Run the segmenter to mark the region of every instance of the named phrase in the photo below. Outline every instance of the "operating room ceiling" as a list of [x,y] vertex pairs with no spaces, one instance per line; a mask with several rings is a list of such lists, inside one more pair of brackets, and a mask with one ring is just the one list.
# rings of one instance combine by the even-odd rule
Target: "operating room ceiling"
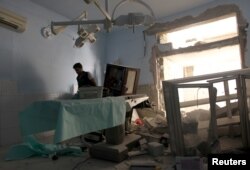
[[[99,19],[103,19],[104,17],[102,13],[98,10],[94,4],[87,4],[82,0],[30,0],[42,6],[58,13],[70,19],[72,19],[80,15],[82,11],[86,10],[88,13],[88,20]],[[146,3],[151,7],[154,12],[157,19],[168,16],[187,10],[191,9],[195,7],[209,3],[215,0],[142,0]],[[133,2],[127,3],[116,10],[115,17],[122,14],[126,14],[130,12],[136,12],[149,13],[149,11],[139,4]],[[120,0],[108,0],[109,12],[111,14],[116,4],[120,2]],[[99,0],[100,4],[102,4],[105,8],[105,0]]]

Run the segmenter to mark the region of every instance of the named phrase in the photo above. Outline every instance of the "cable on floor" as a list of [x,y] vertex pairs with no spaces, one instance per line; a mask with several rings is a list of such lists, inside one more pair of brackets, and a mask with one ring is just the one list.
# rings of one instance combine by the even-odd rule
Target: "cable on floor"
[[88,157],[82,161],[78,162],[72,169],[73,170],[80,170],[77,168],[80,168],[84,163],[90,159],[90,157]]

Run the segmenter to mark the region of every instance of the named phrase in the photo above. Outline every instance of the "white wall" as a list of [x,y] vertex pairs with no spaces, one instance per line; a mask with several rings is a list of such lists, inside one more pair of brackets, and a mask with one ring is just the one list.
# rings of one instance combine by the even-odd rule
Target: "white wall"
[[70,27],[64,32],[50,39],[45,39],[40,35],[41,28],[48,25],[52,21],[68,20],[66,18],[27,0],[1,0],[0,5],[21,15],[27,18],[27,30],[21,34],[2,27],[0,27],[0,35],[1,39],[0,44],[0,145],[10,144],[20,142],[21,138],[19,129],[18,112],[26,106],[36,100],[51,99],[56,98],[65,93],[70,93],[70,87],[76,83],[76,75],[72,67],[75,62],[81,62],[85,70],[90,71],[100,86],[103,82],[103,64],[105,60],[105,35],[102,33],[98,33],[98,38],[95,44],[86,43],[85,46],[79,49],[73,47],[74,42],[72,38],[76,37],[76,27]]
[[[129,65],[141,68],[141,74],[139,84],[148,84],[153,83],[152,73],[149,71],[149,65],[148,61],[151,56],[151,48],[155,41],[155,37],[147,37],[148,41],[147,55],[145,57],[143,54],[143,49],[144,43],[142,34],[143,26],[136,30],[133,35],[132,29],[129,30],[125,27],[118,30],[111,32],[111,34],[107,36],[107,45],[108,43],[107,52],[107,62],[113,62],[116,58],[120,58],[122,64]],[[250,0],[217,0],[205,5],[201,6],[190,10],[160,19],[159,22],[173,21],[174,20],[185,16],[190,15],[196,16],[205,11],[206,9],[214,7],[221,4],[234,4],[238,5],[244,16],[250,23],[250,10],[249,12]],[[250,51],[248,50],[246,53],[246,64],[250,67]],[[250,27],[248,30],[248,41],[247,48],[250,49]]]
[[50,39],[44,39],[40,33],[41,28],[48,25],[53,19],[53,21],[67,20],[67,19],[59,15],[37,5],[27,0],[17,1],[19,0],[3,0],[0,4],[5,7],[14,11],[19,14],[28,18],[27,30],[23,33],[17,33],[4,28],[0,27],[1,42],[0,49],[0,61],[1,59],[0,68],[0,79],[8,79],[17,80],[19,90],[23,93],[44,92],[65,92],[71,84],[75,83],[75,74],[73,71],[72,66],[75,62],[79,61],[83,62],[84,67],[94,75],[100,85],[102,82],[102,76],[99,71],[94,69],[101,66],[102,61],[105,57],[103,43],[104,45],[105,36],[100,33],[98,38],[97,44],[92,45],[87,44],[81,49],[73,48],[73,38],[76,38],[76,27],[71,27],[64,32]]
[[[111,33],[107,35],[107,58],[106,62],[108,63],[112,63],[117,60],[118,60],[118,58],[121,63],[119,64],[126,65],[132,67],[136,67],[141,69],[139,84],[149,84],[153,82],[153,78],[151,75],[149,68],[150,67],[149,63],[149,59],[151,55],[151,49],[153,44],[152,44],[154,37],[151,37],[147,36],[145,42],[143,35],[142,30],[143,32],[143,27],[139,26],[140,27],[135,27],[135,31],[134,33],[132,29],[129,29],[125,27],[120,28],[111,32]],[[145,49],[145,54],[144,52]]]

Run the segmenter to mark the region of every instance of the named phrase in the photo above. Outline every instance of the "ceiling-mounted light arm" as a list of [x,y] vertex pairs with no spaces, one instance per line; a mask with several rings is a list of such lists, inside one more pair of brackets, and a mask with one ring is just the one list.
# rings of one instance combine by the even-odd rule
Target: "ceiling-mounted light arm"
[[111,18],[107,11],[102,8],[97,0],[94,0],[94,3],[105,16],[110,22],[111,20]]
[[127,0],[123,0],[119,2],[115,7],[112,13],[112,17],[111,15],[113,21],[114,17],[114,16],[116,9],[126,3]]
[[133,1],[143,5],[144,6],[150,11],[152,17],[153,16],[155,19],[155,15],[151,7],[147,4],[141,0],[137,0]]
[[105,0],[105,9],[107,13],[109,13],[109,9],[108,0]]
[[[57,34],[64,31],[67,25],[71,25],[69,24],[55,24],[55,22],[51,22],[50,28],[51,26],[51,31],[54,35],[58,35]],[[85,11],[83,11],[80,16],[76,17],[72,22],[77,21],[83,21],[85,20],[86,22],[87,16],[87,12]],[[54,26],[59,26],[56,28],[54,28]]]
[[88,4],[92,3],[90,2],[94,2],[94,3],[101,12],[105,15],[106,19],[107,19],[111,22],[112,21],[110,16],[106,10],[101,7],[101,5],[100,5],[98,0],[83,0]]
[[105,20],[87,20],[85,21],[69,21],[55,22],[51,22],[51,25],[54,26],[62,26],[73,25],[77,25],[92,24],[104,24],[105,22]]
[[79,48],[83,46],[86,41],[90,41],[88,42],[93,43],[96,41],[95,33],[99,32],[100,31],[100,27],[98,26],[99,25],[93,24],[91,25],[90,25],[84,28],[79,28],[77,33],[79,37],[75,40],[75,42],[74,47],[75,47]]
[[112,13],[112,21],[114,18],[115,12],[117,8],[118,8],[124,4],[128,2],[135,2],[142,5],[150,11],[152,17],[153,16],[155,18],[154,12],[153,11],[149,5],[144,2],[140,0],[123,0],[117,4],[114,9]]
[[[79,20],[81,21],[71,21],[55,22],[51,22],[51,32],[56,35],[57,34],[58,34],[57,30],[54,29],[55,26],[63,26],[73,25],[77,25],[92,24],[104,24],[105,22],[105,20],[85,20],[87,21],[83,20]],[[61,28],[65,29],[63,27]]]

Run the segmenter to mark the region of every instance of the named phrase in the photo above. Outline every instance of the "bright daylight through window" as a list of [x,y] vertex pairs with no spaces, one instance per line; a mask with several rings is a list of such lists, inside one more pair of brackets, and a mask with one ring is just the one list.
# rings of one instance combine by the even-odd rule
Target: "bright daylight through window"
[[[226,71],[239,69],[242,67],[239,41],[232,41],[233,39],[238,37],[238,31],[237,18],[235,13],[199,23],[197,23],[172,30],[169,31],[161,35],[159,38],[161,44],[171,43],[173,53],[166,54],[166,56],[163,56],[163,79],[167,80],[188,77],[221,72]],[[213,85],[217,88],[217,95],[221,96],[225,95],[223,83],[218,83]],[[236,82],[234,81],[229,81],[229,88],[230,92],[235,93]],[[196,97],[181,93],[180,91],[180,100],[185,101],[191,98]],[[187,52],[178,52],[185,48],[190,50]],[[191,94],[196,94],[196,92],[192,91]],[[199,97],[202,98],[201,91]],[[196,49],[198,46],[200,49]],[[226,105],[223,102],[222,105]]]
[[[232,44],[225,46],[217,46],[199,51],[171,55],[169,56],[163,57],[164,65],[164,80],[200,75],[225,71],[239,69],[241,68],[240,46],[238,42],[238,44]],[[199,44],[205,44],[224,40],[233,38],[238,36],[238,34],[236,14],[232,14],[232,15],[221,18],[213,19],[212,21],[208,21],[201,23],[187,26],[162,34],[160,38],[160,43],[171,43],[173,50],[183,48],[185,48]]]

